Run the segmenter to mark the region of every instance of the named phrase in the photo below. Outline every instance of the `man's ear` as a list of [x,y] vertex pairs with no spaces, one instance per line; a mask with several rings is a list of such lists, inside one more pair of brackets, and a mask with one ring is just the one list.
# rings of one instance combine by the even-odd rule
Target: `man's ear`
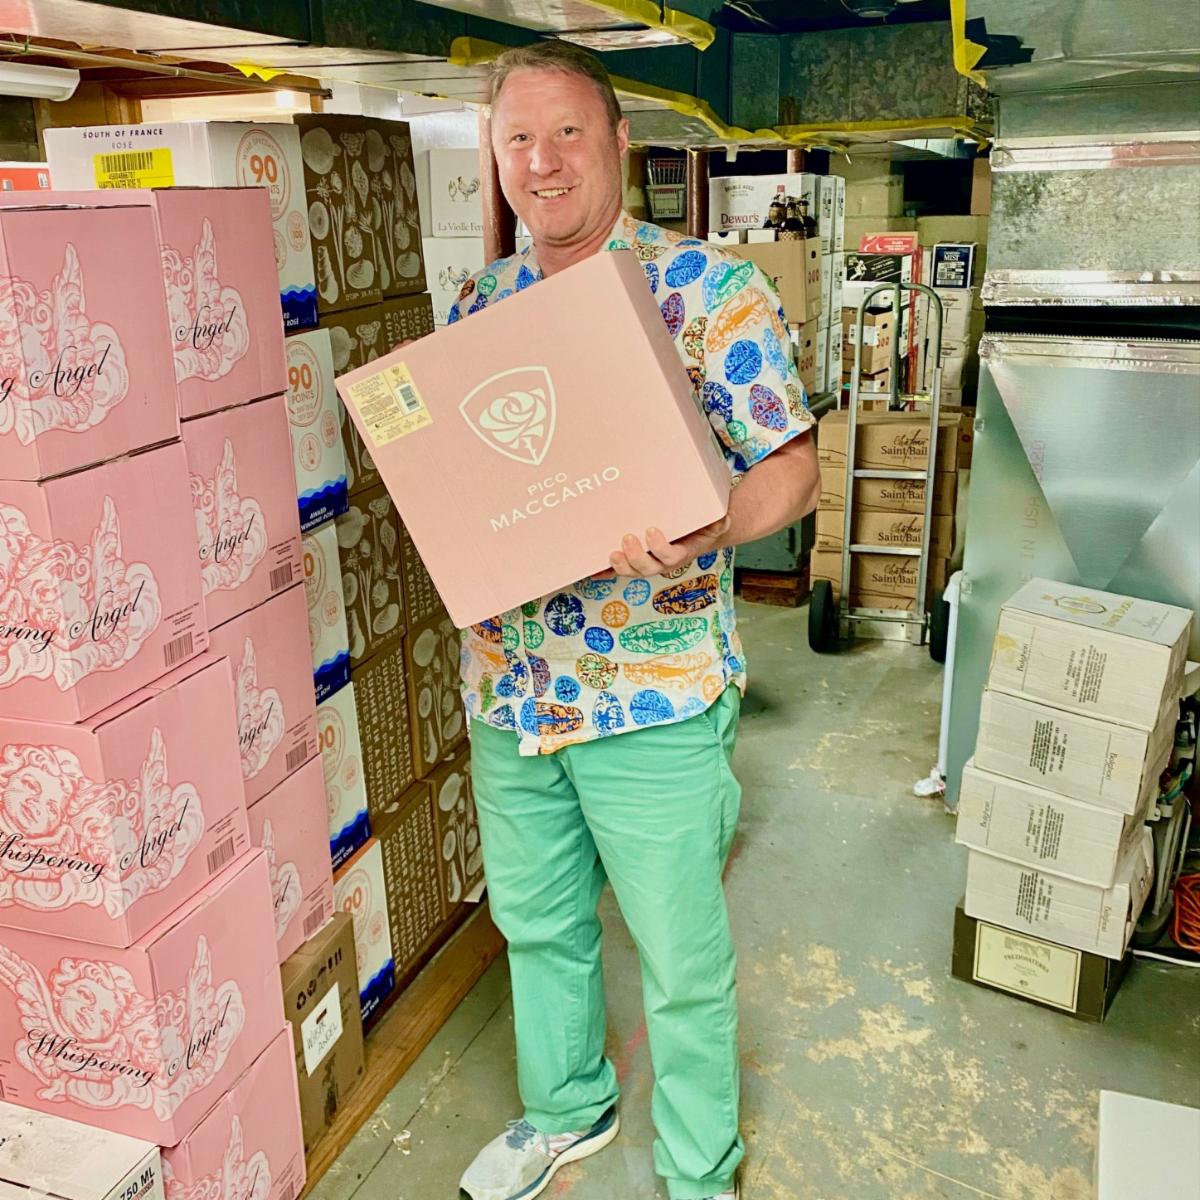
[[616,135],[621,156],[623,156],[627,153],[629,146],[629,124],[628,119],[622,118],[618,124],[616,130]]

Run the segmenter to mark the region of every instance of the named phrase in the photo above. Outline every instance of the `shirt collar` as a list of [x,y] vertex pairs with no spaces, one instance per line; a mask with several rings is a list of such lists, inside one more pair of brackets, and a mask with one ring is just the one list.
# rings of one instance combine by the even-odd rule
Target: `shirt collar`
[[[641,225],[626,210],[622,209],[607,239],[601,248],[601,252],[622,249],[632,249]],[[543,277],[535,244],[531,243],[529,247],[518,253],[516,257],[532,272],[539,278]]]

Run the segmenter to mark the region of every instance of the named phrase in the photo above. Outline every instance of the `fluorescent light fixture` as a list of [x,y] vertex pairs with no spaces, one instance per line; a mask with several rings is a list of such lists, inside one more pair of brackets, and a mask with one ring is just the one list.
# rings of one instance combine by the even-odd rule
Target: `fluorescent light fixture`
[[289,90],[280,90],[275,93],[275,103],[278,108],[290,108],[297,107],[299,103],[299,97],[296,92]]
[[20,96],[55,101],[67,100],[75,93],[80,81],[79,70],[11,62],[0,62],[0,95]]

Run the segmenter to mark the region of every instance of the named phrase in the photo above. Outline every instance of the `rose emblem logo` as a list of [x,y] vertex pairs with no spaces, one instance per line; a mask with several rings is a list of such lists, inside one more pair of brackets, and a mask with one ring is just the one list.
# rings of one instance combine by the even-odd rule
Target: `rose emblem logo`
[[545,367],[531,366],[512,369],[493,376],[476,387],[461,403],[460,411],[471,429],[493,450],[519,463],[536,467],[542,463],[551,447],[556,417],[556,400],[552,378]]

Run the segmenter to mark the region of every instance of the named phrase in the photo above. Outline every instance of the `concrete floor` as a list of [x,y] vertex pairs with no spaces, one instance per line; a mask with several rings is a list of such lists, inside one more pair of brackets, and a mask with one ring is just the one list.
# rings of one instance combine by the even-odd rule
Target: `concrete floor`
[[[953,821],[939,802],[917,800],[910,787],[934,762],[942,674],[921,649],[868,641],[835,658],[817,658],[806,648],[805,612],[742,606],[752,678],[736,765],[745,787],[741,827],[726,885],[740,961],[745,1200],[972,1200],[1086,1200],[1090,1198],[1098,1093],[1102,1087],[1200,1106],[1200,978],[1185,968],[1137,963],[1104,1026],[1091,1026],[951,979],[949,971],[953,911],[964,886],[966,853],[953,843]],[[521,1112],[514,1082],[511,1005],[504,962],[496,963],[315,1191],[317,1200],[453,1200],[459,1175],[478,1147]],[[598,1157],[564,1169],[546,1195],[557,1200],[660,1200],[666,1192],[653,1175],[649,1107],[652,1078],[633,947],[609,894],[604,902],[611,1053],[623,1082],[622,1136]]]

